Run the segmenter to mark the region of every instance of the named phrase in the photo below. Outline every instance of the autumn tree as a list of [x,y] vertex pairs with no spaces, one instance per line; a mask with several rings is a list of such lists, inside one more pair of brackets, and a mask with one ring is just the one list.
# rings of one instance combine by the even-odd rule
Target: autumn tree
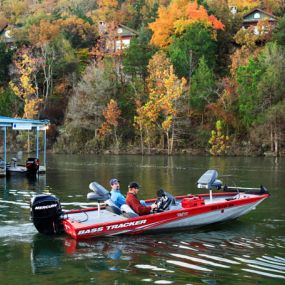
[[121,113],[121,111],[118,106],[117,102],[114,100],[112,98],[103,111],[103,117],[105,118],[105,122],[103,123],[101,127],[98,131],[99,135],[104,138],[104,137],[110,133],[114,134],[114,141],[116,149],[117,152],[119,148],[119,141],[117,131],[119,122],[118,121],[120,117]]
[[161,48],[167,47],[169,45],[173,42],[173,35],[179,36],[183,34],[191,25],[198,22],[202,23],[207,27],[211,27],[213,32],[213,37],[215,37],[215,31],[218,30],[223,29],[223,25],[215,16],[211,15],[209,16],[206,9],[202,6],[198,5],[197,1],[189,2],[189,0],[173,0],[168,7],[161,6],[158,10],[158,17],[155,22],[149,24],[150,29],[154,32],[151,41],[151,43]]
[[211,138],[209,139],[209,143],[211,146],[210,150],[210,154],[216,156],[222,155],[227,153],[227,149],[229,148],[229,137],[224,134],[223,133],[223,124],[221,120],[218,120],[215,125],[215,129],[211,131]]
[[175,121],[177,113],[177,101],[182,96],[184,87],[186,82],[185,79],[179,80],[175,74],[174,69],[165,53],[161,52],[157,52],[150,61],[148,66],[149,72],[148,83],[149,97],[146,103],[138,109],[139,113],[138,114],[139,122],[145,126],[148,131],[150,128],[150,124],[156,127],[165,134],[167,142],[167,150],[168,154],[172,154],[175,134]]
[[238,11],[247,12],[253,9],[254,8],[260,7],[261,1],[262,0],[229,0],[228,3],[229,6],[237,7]]
[[96,12],[97,19],[98,19],[101,21],[107,22],[111,22],[113,21],[117,22],[118,19],[117,18],[118,5],[119,5],[117,0],[98,0],[97,2],[98,8]]
[[37,64],[36,59],[32,57],[31,51],[27,48],[23,48],[15,54],[15,58],[14,63],[16,67],[18,76],[17,79],[10,82],[10,86],[14,93],[23,101],[24,105],[24,113],[23,117],[30,119],[37,118],[39,111],[40,104],[43,100],[39,97],[34,81],[35,77],[34,77]]
[[107,104],[117,91],[116,78],[115,72],[108,67],[108,65],[103,62],[101,65],[91,64],[87,67],[81,79],[78,83],[68,103],[65,121],[64,128],[61,138],[58,143],[58,147],[61,148],[67,147],[71,151],[84,151],[87,147],[87,143],[89,148],[94,149],[98,148],[98,132],[103,122],[103,111]]
[[55,22],[55,25],[59,27],[61,32],[64,36],[71,44],[73,48],[86,48],[90,47],[95,46],[98,35],[97,25],[93,23],[90,24],[89,22],[85,21],[81,18],[75,16],[71,16],[65,19],[60,19]]

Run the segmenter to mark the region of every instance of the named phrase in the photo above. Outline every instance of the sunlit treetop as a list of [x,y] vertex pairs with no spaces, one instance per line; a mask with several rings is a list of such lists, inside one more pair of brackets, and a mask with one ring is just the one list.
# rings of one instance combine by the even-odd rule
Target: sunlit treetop
[[149,24],[150,29],[153,31],[153,35],[151,41],[154,45],[162,48],[168,46],[172,41],[172,36],[175,35],[179,36],[188,28],[195,23],[199,22],[210,28],[214,31],[218,30],[222,30],[224,27],[223,23],[214,16],[213,15],[209,15],[206,9],[195,1],[183,0],[173,0],[168,7],[160,7],[158,11],[158,17],[156,21]]

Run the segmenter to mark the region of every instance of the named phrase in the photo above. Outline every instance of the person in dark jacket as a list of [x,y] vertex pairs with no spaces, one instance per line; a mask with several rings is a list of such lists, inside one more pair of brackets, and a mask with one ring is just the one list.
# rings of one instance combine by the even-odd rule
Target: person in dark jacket
[[137,197],[137,195],[139,191],[140,185],[136,182],[130,182],[128,186],[128,192],[126,198],[126,204],[130,206],[138,215],[145,215],[150,214],[153,210],[157,208],[157,206],[155,203],[150,206],[145,206],[140,203],[140,201]]

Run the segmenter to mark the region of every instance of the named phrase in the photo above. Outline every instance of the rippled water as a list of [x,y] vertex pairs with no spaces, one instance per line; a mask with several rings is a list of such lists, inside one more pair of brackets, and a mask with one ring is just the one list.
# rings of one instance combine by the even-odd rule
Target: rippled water
[[[100,157],[50,156],[48,162],[48,173],[35,181],[30,181],[25,178],[0,179],[0,276],[1,284],[81,284],[207,284],[213,285],[224,284],[269,284],[285,284],[285,224],[284,201],[285,163],[282,159],[256,158],[231,158],[219,159],[196,157],[174,157],[170,159],[165,157],[111,156]],[[200,175],[209,168],[217,169],[225,182],[242,186],[258,186],[262,183],[270,189],[272,194],[271,198],[266,200],[254,211],[238,220],[196,230],[147,235],[125,236],[80,241],[76,241],[66,236],[47,237],[38,234],[29,219],[29,202],[31,197],[37,193],[47,192],[57,195],[61,200],[64,208],[83,207],[90,205],[86,200],[89,184],[93,179],[107,186],[111,177],[121,178],[123,192],[130,180],[138,180],[143,186],[141,198],[152,197],[154,192],[161,187],[174,194],[198,193],[194,186]]]

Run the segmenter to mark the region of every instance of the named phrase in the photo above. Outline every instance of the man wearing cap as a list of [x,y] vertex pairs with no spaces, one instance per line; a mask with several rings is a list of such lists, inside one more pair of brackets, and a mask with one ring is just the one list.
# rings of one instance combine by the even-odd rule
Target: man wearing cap
[[123,194],[121,193],[120,188],[120,181],[118,179],[114,178],[110,180],[111,191],[110,192],[112,202],[118,207],[120,208],[122,205],[126,203],[126,200]]
[[126,204],[130,206],[138,215],[146,215],[152,213],[150,212],[157,208],[157,205],[155,204],[150,205],[152,206],[146,206],[142,205],[140,201],[137,197],[137,196],[140,186],[137,182],[130,182],[128,186],[128,191],[126,199]]

